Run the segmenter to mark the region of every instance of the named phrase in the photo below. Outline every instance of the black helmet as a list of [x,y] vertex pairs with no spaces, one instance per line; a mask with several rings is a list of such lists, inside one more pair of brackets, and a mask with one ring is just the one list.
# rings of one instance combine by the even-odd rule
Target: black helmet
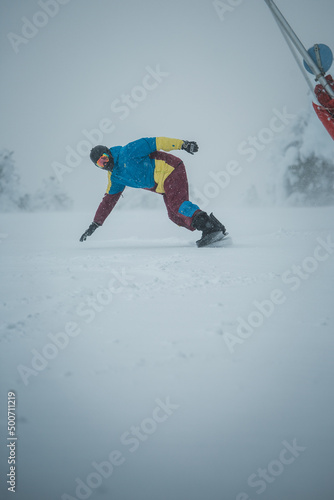
[[[100,168],[111,171],[113,169],[114,163],[114,162],[110,149],[105,146],[101,145],[96,145],[98,146],[93,147],[90,153],[90,158],[93,163]],[[105,166],[101,166],[97,164],[98,160],[100,159],[102,155],[106,155],[109,159],[110,160],[103,165]]]

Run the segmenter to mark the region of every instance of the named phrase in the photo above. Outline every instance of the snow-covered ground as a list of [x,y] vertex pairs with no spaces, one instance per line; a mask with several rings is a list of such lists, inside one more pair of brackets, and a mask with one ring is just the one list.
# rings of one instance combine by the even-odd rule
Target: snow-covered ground
[[[334,491],[333,463],[334,459],[333,346],[334,208],[326,208],[227,209],[214,212],[232,234],[233,247],[198,249],[194,243],[198,236],[172,224],[162,210],[115,211],[85,244],[77,241],[91,221],[92,213],[18,214],[0,215],[1,293],[1,468],[0,497],[21,500],[59,499],[134,500],[333,500]],[[6,410],[8,390],[17,394],[16,495],[8,492],[4,472],[9,472]]]

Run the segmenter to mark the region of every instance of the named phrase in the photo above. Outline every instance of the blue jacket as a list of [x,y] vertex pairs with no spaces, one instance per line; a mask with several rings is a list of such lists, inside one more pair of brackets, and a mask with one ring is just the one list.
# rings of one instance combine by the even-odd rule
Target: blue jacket
[[108,181],[107,194],[114,194],[122,192],[126,186],[137,188],[153,188],[155,184],[154,173],[156,165],[154,160],[149,155],[155,151],[160,150],[169,151],[182,149],[181,148],[184,141],[177,139],[173,139],[162,137],[155,137],[153,138],[143,138],[130,143],[123,147],[117,146],[110,148],[114,161],[114,167],[112,172],[108,172]]

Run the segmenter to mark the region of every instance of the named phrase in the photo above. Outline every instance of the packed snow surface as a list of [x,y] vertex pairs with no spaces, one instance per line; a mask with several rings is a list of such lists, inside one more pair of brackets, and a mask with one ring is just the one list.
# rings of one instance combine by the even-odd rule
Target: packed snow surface
[[1,471],[0,498],[13,498],[4,481],[9,470],[7,440],[7,392],[16,392],[16,500],[71,500],[75,499],[118,500],[332,500],[334,492],[333,332],[334,212],[333,208],[286,208],[215,210],[215,215],[225,224],[233,239],[232,246],[197,249],[195,242],[199,235],[173,225],[162,210],[115,211],[84,244],[78,240],[93,218],[91,213],[1,214],[0,238],[2,293],[1,302]]

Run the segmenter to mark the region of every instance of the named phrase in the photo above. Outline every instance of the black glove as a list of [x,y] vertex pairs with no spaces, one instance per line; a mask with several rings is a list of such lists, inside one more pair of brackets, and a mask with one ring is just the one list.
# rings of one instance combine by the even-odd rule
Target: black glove
[[184,141],[182,146],[181,149],[186,151],[191,154],[193,154],[199,150],[199,148],[196,142],[194,141]]
[[86,240],[88,236],[91,236],[96,229],[101,225],[95,222],[92,222],[89,227],[80,238],[80,242],[82,242]]

